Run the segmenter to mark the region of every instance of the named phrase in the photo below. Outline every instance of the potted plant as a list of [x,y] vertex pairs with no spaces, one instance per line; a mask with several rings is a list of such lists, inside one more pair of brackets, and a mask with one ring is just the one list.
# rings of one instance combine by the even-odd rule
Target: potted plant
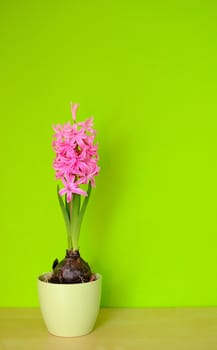
[[84,215],[90,196],[92,187],[95,187],[95,176],[99,174],[98,157],[98,149],[95,143],[95,137],[96,133],[93,127],[93,117],[83,122],[76,122],[76,116],[77,104],[71,104],[72,120],[72,124],[69,122],[63,125],[57,125],[53,127],[55,133],[53,137],[52,147],[55,152],[55,158],[53,164],[57,180],[61,180],[63,187],[61,188],[57,184],[57,195],[66,226],[68,246],[65,257],[62,261],[55,260],[52,267],[52,272],[42,274],[38,279],[38,287],[40,306],[45,323],[50,333],[59,336],[79,336],[89,333],[93,328],[99,311],[101,294],[101,275],[97,273],[93,273],[88,263],[80,256],[79,247],[79,236],[82,222]]

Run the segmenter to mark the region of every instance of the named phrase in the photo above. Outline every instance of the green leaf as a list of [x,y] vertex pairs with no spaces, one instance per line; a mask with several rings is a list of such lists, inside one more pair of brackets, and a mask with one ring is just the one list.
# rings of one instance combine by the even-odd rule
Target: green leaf
[[68,236],[71,236],[70,229],[70,221],[68,213],[63,201],[62,197],[60,196],[59,191],[60,189],[58,184],[57,186],[57,193],[60,206],[60,208],[61,208],[65,223],[67,231]]
[[84,198],[81,210],[79,215],[79,219],[80,227],[83,219],[83,217],[85,212],[88,204],[91,192],[92,187],[91,186],[91,182],[89,181],[87,193],[87,196]]
[[68,216],[70,222],[70,212],[69,203],[67,201],[67,196],[65,193],[65,206]]

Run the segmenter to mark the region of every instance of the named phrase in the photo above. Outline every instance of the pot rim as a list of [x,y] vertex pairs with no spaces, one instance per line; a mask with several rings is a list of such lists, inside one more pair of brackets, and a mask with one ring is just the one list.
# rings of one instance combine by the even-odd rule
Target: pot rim
[[64,283],[60,284],[52,283],[45,279],[44,281],[42,278],[46,278],[50,276],[51,276],[52,272],[46,272],[41,274],[40,274],[37,279],[39,283],[42,283],[48,285],[59,286],[63,287],[62,286],[66,287],[65,286],[69,287],[71,286],[78,287],[82,285],[88,285],[98,281],[102,279],[102,275],[98,273],[95,273],[96,276],[96,280],[83,283]]

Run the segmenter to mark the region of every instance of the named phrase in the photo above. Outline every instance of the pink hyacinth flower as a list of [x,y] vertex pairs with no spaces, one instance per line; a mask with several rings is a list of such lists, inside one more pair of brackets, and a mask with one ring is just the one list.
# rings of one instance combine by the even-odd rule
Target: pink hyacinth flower
[[60,179],[64,186],[59,192],[60,195],[66,195],[68,203],[73,199],[73,192],[84,196],[88,194],[78,186],[82,184],[88,184],[90,180],[92,186],[95,186],[95,182],[94,178],[100,170],[97,163],[99,158],[98,153],[98,146],[94,144],[96,132],[93,128],[93,118],[90,118],[83,122],[76,123],[76,113],[78,106],[78,104],[71,105],[72,118],[74,122],[73,124],[69,123],[69,122],[63,125],[52,126],[55,132],[53,139],[52,145],[56,155],[53,164],[56,174],[56,179]]
[[74,182],[73,181],[74,179],[68,182],[69,181],[65,181],[65,179],[62,179],[63,183],[66,186],[58,192],[60,193],[58,194],[62,195],[66,194],[67,198],[67,202],[70,202],[72,199],[73,193],[79,194],[82,195],[87,196],[87,193],[78,187],[78,185]]

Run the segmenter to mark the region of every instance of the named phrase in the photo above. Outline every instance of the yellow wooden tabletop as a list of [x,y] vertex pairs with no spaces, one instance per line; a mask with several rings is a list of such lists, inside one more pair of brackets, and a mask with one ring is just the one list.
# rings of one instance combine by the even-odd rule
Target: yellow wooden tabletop
[[107,308],[101,309],[96,325],[92,333],[82,337],[70,338],[66,338],[56,337],[48,333],[43,322],[39,309],[35,308],[0,308],[0,350],[61,350],[67,349],[86,350],[123,350],[127,349],[138,350],[189,350],[217,350],[217,307],[211,307],[209,308],[145,308],[133,309]]

